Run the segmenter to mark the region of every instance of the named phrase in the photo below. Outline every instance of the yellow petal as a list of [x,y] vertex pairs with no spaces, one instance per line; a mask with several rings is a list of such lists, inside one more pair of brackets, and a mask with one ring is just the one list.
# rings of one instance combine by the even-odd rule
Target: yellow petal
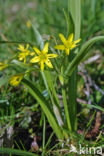
[[55,58],[59,55],[55,54],[47,54],[47,57],[50,58]]
[[24,58],[23,57],[19,57],[19,59],[21,62]]
[[40,64],[41,66],[41,70],[44,70],[44,62],[42,60]]
[[35,47],[33,47],[33,48],[38,55],[42,54],[41,53],[39,49]]
[[67,48],[65,49],[66,55],[69,55],[70,51],[71,50]]
[[0,63],[0,71],[4,69],[9,65],[1,62]]
[[60,33],[59,36],[62,42],[65,44],[66,40],[63,34]]
[[82,40],[81,39],[77,39],[79,40],[74,41],[74,44],[78,43]]
[[39,62],[39,58],[40,57],[36,56],[30,60],[30,63],[35,63]]
[[63,45],[57,45],[53,48],[60,50],[65,50],[65,46]]
[[29,29],[32,25],[31,22],[29,20],[26,22],[26,25]]
[[26,47],[27,50],[29,48],[29,44],[27,44]]
[[70,42],[72,42],[74,37],[73,33],[69,35],[68,40]]
[[24,46],[19,44],[19,47],[17,49],[21,50],[19,51],[24,51]]
[[24,63],[26,63],[26,58],[24,58]]
[[26,53],[22,52],[18,55],[20,61],[24,60],[25,63],[26,61],[26,55],[27,57]]
[[73,45],[69,48],[72,49],[76,47],[78,46],[74,44],[71,44]]
[[24,75],[22,74],[18,74],[20,75],[15,75],[11,77],[9,81],[11,85],[16,86],[20,83],[23,78]]
[[35,52],[30,52],[30,56],[36,55],[35,54]]
[[50,60],[48,59],[49,60],[45,61],[46,65],[50,68],[53,68],[53,66]]
[[44,47],[42,51],[44,52],[42,53],[47,53],[48,51],[48,49],[49,43],[47,42]]

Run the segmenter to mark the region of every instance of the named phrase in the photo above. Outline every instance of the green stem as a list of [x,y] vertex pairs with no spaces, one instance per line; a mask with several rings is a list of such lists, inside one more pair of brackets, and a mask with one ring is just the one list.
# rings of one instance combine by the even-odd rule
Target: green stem
[[20,150],[19,150],[8,148],[0,148],[0,153],[9,154],[14,154],[20,156],[39,156],[39,155],[31,153],[32,152],[28,152]]
[[31,47],[33,47],[33,44],[29,42],[21,41],[0,41],[0,44],[30,44]]
[[71,131],[72,130],[71,125],[70,119],[68,106],[67,101],[67,97],[65,88],[66,88],[64,84],[64,79],[62,75],[63,75],[63,71],[64,67],[61,68],[61,73],[62,73],[59,77],[61,85],[62,85],[62,93],[64,106],[65,115],[67,122],[68,129]]
[[63,123],[62,113],[59,102],[55,88],[54,88],[52,76],[50,72],[46,71],[45,71],[43,72],[42,73],[43,79],[47,90],[49,94],[53,107],[53,110],[56,118],[60,126],[61,126],[65,123]]
[[44,115],[43,126],[43,143],[42,147],[43,153],[42,151],[42,156],[44,156],[45,152],[45,136],[46,124],[46,120]]
[[65,113],[66,118],[67,122],[68,128],[71,132],[72,129],[71,126],[69,113],[68,108],[67,101],[66,97],[67,99],[66,94],[66,92],[64,87],[63,85],[62,90],[63,100]]
[[41,71],[44,82],[46,88],[48,92],[51,99],[52,104],[54,105],[54,101],[50,90],[49,89],[49,88],[45,74],[43,71]]

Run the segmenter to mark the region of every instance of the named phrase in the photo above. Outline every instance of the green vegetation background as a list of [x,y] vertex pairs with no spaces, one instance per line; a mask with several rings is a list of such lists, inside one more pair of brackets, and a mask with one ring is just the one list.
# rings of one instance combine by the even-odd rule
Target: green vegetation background
[[[44,40],[48,39],[50,35],[54,36],[58,38],[58,33],[62,33],[66,35],[66,22],[64,14],[64,10],[68,11],[67,10],[67,0],[0,0],[0,40],[11,41],[29,41],[33,42],[34,37],[30,28],[28,28],[26,24],[28,20],[33,24],[34,24],[39,31],[42,35]],[[31,122],[31,113],[35,111],[37,112],[40,111],[38,104],[34,105],[36,102],[28,93],[26,89],[21,86],[13,88],[8,84],[7,78],[8,76],[6,70],[4,73],[0,72],[0,127],[4,126],[5,128],[6,123],[15,124],[13,123],[17,122],[23,127],[27,128]],[[81,33],[82,43],[87,40],[93,36],[104,35],[104,4],[103,0],[97,1],[99,0],[82,0],[82,26]],[[104,45],[98,43],[91,49],[91,53],[86,57],[86,59],[100,53],[100,61],[97,63],[87,64],[85,67],[93,80],[95,81],[102,90],[104,90],[104,59],[103,57],[104,53]],[[17,45],[13,46],[9,44],[10,45],[0,45],[0,62],[8,59],[17,52]],[[104,96],[98,90],[94,90],[93,94],[91,95],[91,99],[93,104],[100,104],[102,107]],[[83,80],[80,76],[79,78],[78,93],[79,91],[78,97],[87,100],[86,96],[83,93],[84,84]],[[43,83],[41,79],[36,79],[33,77],[33,81],[37,81],[37,84],[40,88],[46,94],[44,90]],[[16,71],[9,71],[9,74],[14,74]],[[38,123],[41,127],[41,117]],[[17,115],[21,115],[21,118],[16,118]]]

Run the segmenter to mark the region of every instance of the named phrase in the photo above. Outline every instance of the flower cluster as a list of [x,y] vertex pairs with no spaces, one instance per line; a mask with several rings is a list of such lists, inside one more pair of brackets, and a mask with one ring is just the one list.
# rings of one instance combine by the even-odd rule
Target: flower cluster
[[50,58],[54,58],[58,56],[57,54],[48,54],[48,51],[49,43],[47,42],[42,50],[40,50],[36,47],[33,47],[34,52],[31,52],[29,49],[29,44],[26,45],[26,49],[24,46],[21,45],[20,44],[18,49],[20,50],[20,52],[18,56],[19,60],[24,62],[25,63],[26,63],[27,57],[27,56],[31,55],[29,56],[33,56],[32,60],[31,58],[29,62],[32,63],[39,63],[41,70],[44,70],[44,65],[46,64],[49,68],[53,68],[53,66],[50,60]]
[[[19,45],[18,48],[19,51],[18,58],[19,61],[24,61],[22,62],[27,63],[28,58],[30,57],[29,62],[31,64],[39,63],[38,64],[40,65],[40,69],[44,71],[45,65],[49,67],[49,68],[53,68],[53,67],[52,63],[50,59],[58,57],[58,55],[56,54],[50,53],[52,54],[48,53],[49,45],[48,41],[44,46],[42,50],[38,49],[37,47],[33,47],[33,51],[31,52],[29,49],[29,44],[26,45],[26,47],[23,45]],[[81,39],[79,39],[75,41],[73,41],[74,35],[72,34],[69,35],[68,39],[65,38],[63,34],[59,34],[59,36],[63,44],[59,45],[57,45],[53,48],[60,50],[64,50],[67,56],[68,55],[70,54],[70,50],[71,50],[77,46],[78,46],[77,43],[79,43]],[[17,74],[19,75],[15,75],[10,78],[10,84],[16,86],[20,83],[23,78],[25,74]],[[0,70],[1,70],[5,69],[8,65],[0,62]]]

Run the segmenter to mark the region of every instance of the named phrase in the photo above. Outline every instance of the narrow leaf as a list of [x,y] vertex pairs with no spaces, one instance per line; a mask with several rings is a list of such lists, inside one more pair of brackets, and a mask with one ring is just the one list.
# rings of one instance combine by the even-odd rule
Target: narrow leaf
[[29,90],[29,91],[34,98],[38,101],[45,114],[46,115],[49,122],[55,133],[59,139],[62,139],[63,137],[63,133],[62,135],[61,129],[58,124],[52,112],[48,106],[48,103],[47,102],[41,93],[35,86],[33,83],[25,79],[23,79],[23,83],[25,87],[26,86]]
[[64,14],[66,19],[67,27],[67,36],[68,38],[69,34],[74,33],[75,27],[74,29],[74,24],[70,11],[69,11],[67,15],[67,13],[64,9]]
[[30,44],[30,46],[34,46],[33,45],[31,42],[19,41],[0,41],[0,44]]
[[[76,130],[77,128],[77,115],[76,117],[77,111],[77,105],[76,101],[77,91],[77,68],[72,74],[68,81],[68,90],[69,94],[68,95],[69,101],[68,99],[69,107],[68,105],[69,109],[69,112],[71,124],[72,130]],[[80,35],[81,21],[81,0],[68,0],[68,11],[70,12],[72,19],[72,20],[74,24],[74,38],[75,40],[79,39]],[[71,53],[69,57],[69,63],[72,62],[73,58],[77,57],[76,56],[74,53]],[[76,50],[77,52],[77,49]]]
[[87,54],[89,51],[89,50],[96,42],[104,40],[104,36],[99,36],[95,37],[91,39],[84,44],[81,49],[77,55],[69,65],[66,70],[65,73],[65,75],[71,76],[71,75],[75,69],[76,69],[78,65],[83,59]]
[[14,154],[20,156],[40,156],[38,155],[33,153],[20,150],[9,148],[0,148],[0,153],[9,154]]
[[4,77],[4,76],[0,78],[0,87],[6,83],[8,82],[9,77],[7,76]]
[[38,46],[40,46],[41,49],[43,49],[44,43],[42,38],[39,32],[34,25],[32,25],[34,36],[36,42]]
[[60,107],[59,100],[57,96],[57,94],[55,88],[53,84],[53,76],[50,71],[45,71],[44,74],[45,72],[45,76],[50,89],[52,94],[54,97],[58,107]]

